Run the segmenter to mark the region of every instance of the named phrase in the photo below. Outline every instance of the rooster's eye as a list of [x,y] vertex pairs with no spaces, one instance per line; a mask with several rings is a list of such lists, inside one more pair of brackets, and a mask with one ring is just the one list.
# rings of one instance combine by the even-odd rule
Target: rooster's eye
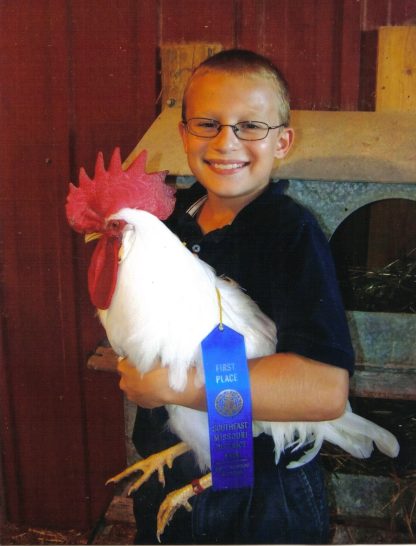
[[114,220],[110,222],[109,227],[112,229],[117,230],[120,226],[120,222],[116,220]]

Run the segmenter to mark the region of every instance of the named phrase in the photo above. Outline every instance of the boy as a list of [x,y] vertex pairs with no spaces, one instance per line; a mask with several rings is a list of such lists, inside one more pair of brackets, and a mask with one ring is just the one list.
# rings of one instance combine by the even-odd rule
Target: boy
[[[280,184],[269,184],[273,162],[287,155],[293,140],[293,131],[289,126],[288,92],[284,80],[276,68],[264,57],[245,50],[228,50],[211,57],[193,72],[184,94],[183,118],[179,128],[190,167],[198,181],[189,191],[179,192],[177,205],[168,225],[190,249],[215,268],[218,275],[225,275],[237,281],[277,324],[278,341],[275,355],[248,361],[254,419],[274,421],[317,421],[337,418],[344,412],[348,391],[348,377],[353,371],[353,353],[326,239],[310,214],[281,192]],[[327,542],[328,518],[322,474],[317,459],[297,469],[287,469],[288,463],[302,454],[287,451],[276,466],[274,462],[273,441],[264,434],[254,440],[255,479],[253,488],[216,492],[209,488],[192,499],[193,512],[178,511],[162,538],[165,543],[321,543]],[[124,360],[119,367],[121,377],[120,386],[139,407],[134,436],[136,446],[143,457],[178,441],[164,429],[165,414],[162,406],[173,403],[206,411],[205,391],[195,387],[191,371],[185,392],[176,393],[168,387],[166,368],[159,368],[142,377]],[[151,500],[145,487],[136,494],[135,502],[139,544],[153,542],[154,525],[153,512],[168,491],[201,476],[189,456],[181,456],[169,474],[165,490],[155,489]]]

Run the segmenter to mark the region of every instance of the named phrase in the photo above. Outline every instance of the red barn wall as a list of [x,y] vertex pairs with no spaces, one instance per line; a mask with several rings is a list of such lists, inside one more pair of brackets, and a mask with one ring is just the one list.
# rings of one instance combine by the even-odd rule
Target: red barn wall
[[158,113],[160,86],[158,46],[165,42],[218,41],[226,47],[248,47],[268,55],[281,67],[290,83],[293,108],[329,110],[371,108],[374,45],[367,36],[381,25],[400,24],[416,16],[416,0],[120,0],[106,3],[96,0],[4,1],[0,4],[2,62],[0,66],[1,96],[1,178],[0,199],[1,329],[0,366],[2,459],[7,518],[11,521],[41,526],[88,528],[96,521],[107,505],[111,491],[104,488],[105,479],[124,464],[123,409],[116,377],[86,370],[86,358],[103,334],[87,296],[86,275],[90,252],[66,224],[63,209],[69,180],[76,181],[78,169],[82,164],[91,174],[98,149],[108,158],[112,149],[118,144],[126,157]]

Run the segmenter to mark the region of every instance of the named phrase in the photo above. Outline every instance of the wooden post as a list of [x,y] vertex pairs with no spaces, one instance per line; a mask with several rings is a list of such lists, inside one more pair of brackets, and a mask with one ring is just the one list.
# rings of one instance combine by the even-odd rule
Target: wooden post
[[[376,111],[383,112],[416,112],[416,26],[391,26],[379,28],[378,37],[377,71],[376,86]],[[368,265],[369,269],[379,268],[384,266],[401,256],[405,255],[413,249],[416,233],[416,224],[414,220],[415,210],[415,203],[403,200],[395,200],[394,205],[384,202],[374,203],[371,208],[371,214],[369,228]]]
[[223,46],[218,43],[202,43],[197,42],[184,44],[168,43],[161,45],[160,49],[161,53],[162,105],[162,109],[167,107],[179,106],[181,103],[184,89],[192,70],[207,58],[222,50]]
[[416,26],[394,26],[379,28],[378,47],[377,70],[376,103],[376,111],[416,111]]

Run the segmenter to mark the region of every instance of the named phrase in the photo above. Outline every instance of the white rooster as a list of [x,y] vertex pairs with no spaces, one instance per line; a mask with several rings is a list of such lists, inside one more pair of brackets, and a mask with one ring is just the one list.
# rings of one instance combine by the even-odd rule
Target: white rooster
[[[196,366],[198,379],[203,385],[204,377],[200,343],[219,323],[220,312],[218,290],[221,296],[222,321],[244,336],[248,359],[274,353],[276,346],[276,329],[274,324],[236,284],[216,276],[212,268],[192,254],[161,221],[169,216],[174,207],[174,190],[164,183],[166,172],[145,174],[146,151],[142,153],[126,171],[122,170],[120,152],[115,149],[107,172],[102,155],[98,156],[93,181],[81,168],[79,189],[71,184],[66,207],[68,221],[76,231],[86,234],[86,240],[100,238],[92,258],[89,271],[89,292],[113,349],[118,355],[128,357],[141,373],[147,373],[157,362],[168,367],[170,387],[178,391],[185,389],[188,368]],[[381,451],[392,458],[397,456],[399,448],[396,438],[386,430],[354,414],[348,406],[343,416],[333,421],[317,422],[253,422],[253,432],[255,436],[263,432],[273,436],[276,464],[285,448],[295,450],[312,443],[312,448],[290,466],[300,466],[313,458],[325,440],[337,445],[355,457],[366,458],[373,452],[373,441]],[[135,491],[156,469],[163,484],[163,465],[171,466],[174,458],[191,448],[202,471],[210,469],[210,451],[207,413],[179,406],[168,406],[169,426],[183,441],[176,446],[139,462],[109,481],[117,481],[138,470],[144,473],[130,489]],[[188,501],[195,492],[191,484],[167,496],[159,511],[157,532],[158,538],[179,506],[191,507]],[[197,487],[203,489],[212,485],[211,474],[200,479]]]

